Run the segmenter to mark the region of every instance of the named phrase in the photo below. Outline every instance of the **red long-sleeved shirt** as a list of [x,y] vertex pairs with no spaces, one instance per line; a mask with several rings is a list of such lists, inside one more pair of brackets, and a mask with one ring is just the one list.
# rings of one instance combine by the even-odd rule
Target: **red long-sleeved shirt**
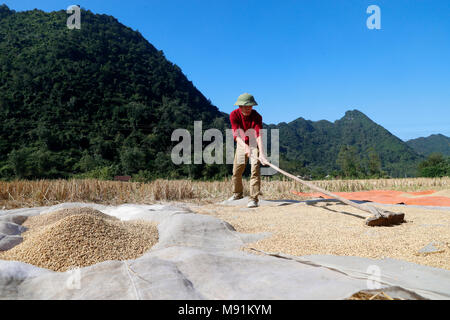
[[262,129],[262,116],[258,112],[253,109],[250,114],[251,115],[245,116],[243,115],[239,108],[230,113],[230,120],[233,133],[234,141],[238,135],[237,129],[241,129],[239,134],[242,140],[247,144],[249,144],[249,137],[244,134],[249,129],[254,129],[256,135],[255,139],[260,136],[260,129]]

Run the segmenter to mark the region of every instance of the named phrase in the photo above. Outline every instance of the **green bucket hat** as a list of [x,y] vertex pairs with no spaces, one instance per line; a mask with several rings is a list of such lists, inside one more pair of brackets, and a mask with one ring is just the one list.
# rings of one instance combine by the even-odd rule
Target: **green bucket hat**
[[243,106],[253,106],[258,105],[253,96],[253,95],[246,93],[239,95],[238,99],[234,105]]

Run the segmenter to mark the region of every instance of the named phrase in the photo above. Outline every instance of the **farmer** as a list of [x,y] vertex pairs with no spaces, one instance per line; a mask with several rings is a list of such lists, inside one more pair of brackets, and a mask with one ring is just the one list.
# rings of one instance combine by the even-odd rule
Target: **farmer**
[[234,138],[237,143],[233,166],[233,174],[232,178],[233,188],[233,195],[229,200],[237,200],[243,198],[243,190],[242,175],[245,169],[248,160],[251,156],[257,159],[255,160],[250,159],[251,165],[250,192],[250,198],[248,204],[250,208],[258,206],[258,197],[260,194],[261,179],[260,174],[260,164],[264,165],[268,164],[262,144],[262,138],[260,134],[262,127],[262,116],[256,111],[252,107],[258,105],[251,94],[245,93],[238,97],[238,101],[234,104],[240,107],[231,112],[230,116],[230,120]]

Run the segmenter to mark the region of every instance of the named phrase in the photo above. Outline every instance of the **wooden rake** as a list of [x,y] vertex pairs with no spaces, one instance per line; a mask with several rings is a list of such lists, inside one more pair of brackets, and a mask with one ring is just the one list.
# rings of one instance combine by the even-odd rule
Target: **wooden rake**
[[[322,193],[340,201],[343,203],[351,206],[366,212],[370,213],[372,215],[365,219],[365,224],[369,226],[388,226],[403,223],[405,214],[392,212],[385,210],[370,205],[363,204],[359,204],[334,194],[314,185],[295,176],[287,172],[268,162],[265,162],[272,168],[284,175],[294,180],[299,182],[308,187],[318,192]],[[252,156],[252,160],[256,160],[256,157]]]

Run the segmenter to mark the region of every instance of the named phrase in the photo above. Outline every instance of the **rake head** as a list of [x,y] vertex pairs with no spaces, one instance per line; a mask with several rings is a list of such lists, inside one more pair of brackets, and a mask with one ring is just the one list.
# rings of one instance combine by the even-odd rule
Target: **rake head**
[[386,226],[400,224],[404,222],[404,218],[405,214],[403,213],[397,213],[384,210],[371,206],[367,206],[373,215],[369,217],[365,220],[366,225],[371,226]]

